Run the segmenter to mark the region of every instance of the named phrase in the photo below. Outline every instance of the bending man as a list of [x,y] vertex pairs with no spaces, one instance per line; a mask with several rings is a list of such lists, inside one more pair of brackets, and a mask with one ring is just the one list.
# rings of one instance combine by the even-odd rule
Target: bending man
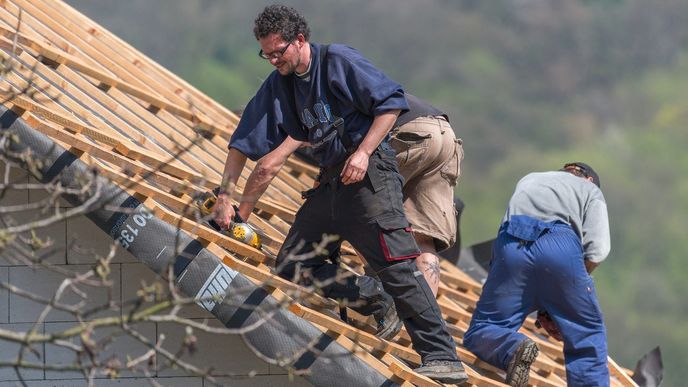
[[507,372],[506,382],[513,386],[527,386],[530,365],[538,354],[538,346],[518,330],[529,313],[540,309],[540,316],[550,315],[550,333],[563,339],[568,386],[609,386],[606,332],[591,273],[610,252],[610,237],[606,203],[600,188],[599,176],[586,163],[567,163],[562,170],[529,174],[520,180],[510,200],[494,246],[490,270],[468,330],[464,336],[464,345],[481,359]]
[[[386,139],[400,112],[409,110],[402,88],[383,74],[355,50],[341,45],[325,46],[309,43],[310,32],[304,19],[292,7],[268,6],[256,19],[254,33],[261,47],[260,55],[276,67],[246,108],[240,124],[232,138],[226,169],[235,170],[232,161],[241,161],[241,154],[258,159],[267,153],[277,144],[276,153],[290,154],[303,142],[309,142],[322,171],[319,185],[303,203],[277,257],[277,271],[280,276],[300,282],[325,284],[321,289],[326,296],[356,300],[362,288],[358,283],[338,281],[339,267],[330,259],[337,254],[342,240],[347,240],[367,258],[369,264],[379,277],[386,292],[393,297],[397,312],[404,323],[423,364],[416,371],[441,382],[457,384],[466,380],[466,375],[456,353],[455,343],[447,331],[438,306],[428,284],[416,267],[414,259],[420,254],[403,211],[401,184],[394,153]],[[328,244],[326,256],[313,250],[313,246],[322,240],[323,234],[339,235],[342,239]],[[228,195],[220,195],[216,222],[226,222]],[[222,187],[232,189],[232,172]],[[308,260],[292,259],[306,254],[316,254]]]

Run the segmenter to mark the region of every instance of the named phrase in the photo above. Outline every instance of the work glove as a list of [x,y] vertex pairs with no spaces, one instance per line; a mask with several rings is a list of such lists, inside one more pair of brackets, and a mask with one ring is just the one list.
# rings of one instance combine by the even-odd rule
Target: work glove
[[542,309],[537,312],[537,319],[535,325],[539,328],[545,329],[548,334],[555,339],[562,342],[563,338],[562,335],[555,321],[551,317],[547,311]]

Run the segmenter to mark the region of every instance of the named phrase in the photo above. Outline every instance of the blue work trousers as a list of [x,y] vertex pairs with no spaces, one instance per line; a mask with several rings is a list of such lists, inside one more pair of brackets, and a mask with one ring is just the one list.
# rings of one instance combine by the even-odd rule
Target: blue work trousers
[[511,234],[520,235],[518,225],[503,224],[495,241],[490,271],[469,327],[464,337],[464,346],[486,362],[505,370],[520,342],[525,339],[524,335],[517,332],[528,315],[535,310],[545,309],[557,324],[564,339],[564,352],[568,386],[608,386],[610,381],[607,360],[606,332],[592,277],[586,272],[580,239],[570,226],[563,223],[544,223],[532,218],[520,216],[521,230],[529,229],[533,238],[525,240]]

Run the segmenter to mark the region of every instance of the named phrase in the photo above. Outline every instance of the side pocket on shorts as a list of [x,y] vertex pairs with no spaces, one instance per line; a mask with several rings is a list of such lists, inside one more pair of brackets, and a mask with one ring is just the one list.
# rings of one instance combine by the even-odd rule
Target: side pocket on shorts
[[421,144],[426,140],[431,138],[432,136],[430,133],[426,134],[421,134],[410,132],[399,132],[392,135],[390,139],[390,144],[394,150],[397,154],[401,152],[406,151]]
[[427,139],[431,138],[433,136],[430,134],[421,134],[409,132],[399,132],[393,137],[405,143],[410,146],[420,143]]
[[432,138],[432,134],[428,133],[426,134],[421,134],[410,132],[399,132],[394,134],[393,134],[389,142],[391,147],[394,149],[398,163],[402,166],[406,165],[410,162],[417,161],[419,157],[419,154],[422,154],[428,146],[428,140]]
[[379,241],[386,261],[390,262],[414,258],[421,254],[415,242],[410,225],[405,217],[387,217],[375,220],[379,227]]
[[454,145],[454,153],[448,161],[442,168],[440,172],[442,177],[444,178],[453,186],[457,185],[458,178],[460,175],[460,164],[463,159],[464,155],[462,145],[462,141],[460,138],[456,138]]

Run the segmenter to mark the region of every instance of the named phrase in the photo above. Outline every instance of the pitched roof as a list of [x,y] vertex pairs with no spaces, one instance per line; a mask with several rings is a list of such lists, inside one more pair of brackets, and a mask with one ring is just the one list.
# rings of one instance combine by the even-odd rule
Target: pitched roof
[[[271,274],[269,268],[302,200],[300,192],[311,186],[317,169],[294,158],[290,159],[258,203],[254,223],[267,235],[265,251],[260,251],[226,237],[197,221],[192,198],[220,184],[228,140],[238,121],[236,115],[63,2],[55,0],[14,0],[2,2],[0,10],[0,51],[6,72],[0,83],[4,106],[11,109],[36,131],[43,133],[124,190],[142,199],[158,218],[184,230],[199,240],[229,267],[261,283],[270,282],[273,296],[286,297],[290,290],[303,290]],[[419,356],[411,349],[408,335],[404,332],[393,342],[382,341],[370,334],[369,321],[353,312],[349,313],[362,329],[357,329],[331,316],[336,303],[311,295],[309,306],[295,301],[288,309],[330,335],[381,374],[401,384],[434,385],[431,381],[412,372],[405,363],[419,363]],[[482,286],[450,263],[444,260],[438,300],[456,342],[460,344]],[[537,329],[529,317],[521,331],[539,343],[541,354],[532,366],[531,382],[540,385],[566,385],[561,345]],[[456,350],[467,365],[471,384],[486,386],[502,385],[503,373],[459,346]],[[626,371],[609,359],[614,385],[634,386]],[[363,269],[352,248],[344,248],[344,260],[354,272],[362,273]],[[242,187],[254,164],[250,162],[239,183]]]

